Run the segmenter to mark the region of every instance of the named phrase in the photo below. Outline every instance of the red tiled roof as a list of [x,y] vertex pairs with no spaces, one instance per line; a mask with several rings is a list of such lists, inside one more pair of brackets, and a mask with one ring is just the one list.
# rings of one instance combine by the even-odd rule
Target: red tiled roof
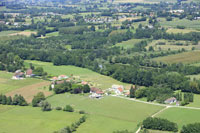
[[123,89],[120,87],[117,89],[121,92],[123,92]]

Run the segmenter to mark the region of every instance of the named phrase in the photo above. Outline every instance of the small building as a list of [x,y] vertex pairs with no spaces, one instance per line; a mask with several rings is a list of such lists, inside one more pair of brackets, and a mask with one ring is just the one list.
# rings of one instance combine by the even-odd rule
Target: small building
[[100,89],[94,87],[93,86],[90,90],[91,95],[88,97],[93,98],[99,98],[103,97],[104,92]]
[[58,79],[57,77],[54,77],[50,80],[55,81],[59,80]]
[[166,99],[164,103],[166,104],[170,104],[178,102],[176,101],[178,100],[174,97],[170,97],[172,98],[168,98],[167,101]]
[[12,78],[13,79],[17,80],[24,79],[24,74],[25,73],[21,72],[21,70],[17,70]]
[[26,77],[33,77],[34,75],[32,69],[28,69],[26,72]]
[[87,85],[88,83],[89,82],[82,81],[81,84],[83,85]]
[[58,78],[58,80],[63,80],[69,78],[68,76],[64,75],[59,75]]

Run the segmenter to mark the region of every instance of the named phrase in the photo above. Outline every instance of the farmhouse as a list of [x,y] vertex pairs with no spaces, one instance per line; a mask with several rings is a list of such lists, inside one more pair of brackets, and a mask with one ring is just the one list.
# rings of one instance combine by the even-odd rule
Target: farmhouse
[[88,97],[93,98],[101,98],[103,95],[105,93],[101,90],[97,88],[93,87],[90,89],[90,91],[91,95]]
[[21,80],[19,79],[24,79],[24,73],[20,71],[22,70],[17,70],[12,78],[12,79]]
[[35,75],[31,72],[33,72],[32,69],[28,69],[26,72],[26,77],[33,77]]
[[123,94],[124,90],[124,87],[121,85],[113,85],[111,86],[113,87],[108,90],[113,91],[117,94],[115,95],[119,95]]
[[172,97],[166,100],[165,101],[166,104],[171,104],[177,102],[177,99],[174,97]]
[[68,76],[64,75],[59,75],[58,78],[58,80],[61,80],[69,78]]

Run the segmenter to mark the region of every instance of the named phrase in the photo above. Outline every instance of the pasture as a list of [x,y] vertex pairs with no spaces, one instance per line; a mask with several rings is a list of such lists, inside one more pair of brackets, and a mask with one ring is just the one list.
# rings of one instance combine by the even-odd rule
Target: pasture
[[[164,1],[164,0],[114,0],[114,3],[146,3],[153,4],[158,3]],[[177,2],[174,0],[165,0],[166,3],[167,2]]]
[[200,51],[189,51],[191,52],[186,52],[173,55],[166,56],[162,57],[154,58],[153,60],[155,61],[169,63],[182,63],[186,64],[198,62],[200,61]]
[[83,68],[72,66],[55,66],[51,63],[36,61],[32,61],[28,60],[24,62],[28,67],[29,63],[32,63],[35,67],[40,66],[44,68],[44,72],[45,71],[49,74],[54,76],[58,76],[63,74],[68,75],[68,76],[72,74],[78,78],[80,78],[80,79],[88,82],[92,84],[93,86],[98,87],[102,89],[106,89],[110,87],[114,84],[120,85],[124,85],[125,88],[130,89],[130,84],[123,83],[112,78],[107,76],[102,75],[85,68]]
[[[177,41],[169,40],[161,39],[159,40],[154,40],[146,46],[146,50],[147,48],[148,50],[151,45],[153,47],[155,51],[168,51],[169,49],[174,51],[174,50],[176,51],[184,49],[187,50],[192,50],[193,47],[196,47],[192,45],[192,42],[188,41]],[[178,44],[183,44],[181,45],[176,45]]]
[[38,132],[45,133],[51,133],[58,130],[70,125],[78,120],[81,116],[80,114],[76,113],[70,113],[62,111],[55,111],[55,110],[48,112],[42,112],[40,108],[35,108],[28,106],[25,107],[0,105],[0,131],[2,133],[10,133],[14,131],[16,133],[23,133],[21,132],[28,133],[40,133]]
[[172,28],[176,28],[178,26],[185,26],[187,28],[195,29],[199,29],[200,25],[200,21],[199,20],[195,20],[191,21],[187,19],[181,19],[175,18],[171,21],[166,21],[166,19],[164,18],[159,18],[158,21],[160,22],[161,26],[163,26],[167,28],[174,27]]
[[77,110],[83,110],[87,112],[89,114],[88,119],[83,125],[81,125],[77,132],[86,133],[91,132],[99,133],[103,132],[108,133],[118,130],[123,130],[127,129],[130,131],[135,131],[137,127],[137,124],[147,117],[162,109],[164,107],[158,106],[145,104],[132,101],[115,97],[107,96],[99,100],[97,99],[92,99],[87,96],[89,95],[74,95],[66,93],[64,94],[59,94],[48,98],[47,101],[54,107],[60,106],[63,107],[68,104],[72,106]]
[[156,116],[157,117],[159,117],[167,119],[170,121],[177,123],[180,130],[183,127],[181,126],[191,123],[200,122],[200,110],[190,109],[186,109],[180,108],[174,107],[176,108],[170,108],[161,113]]
[[118,43],[114,46],[117,46],[122,47],[126,49],[131,48],[133,48],[135,44],[143,40],[141,39],[131,39],[131,40],[120,42],[122,43]]
[[179,29],[175,28],[171,28],[166,31],[169,33],[173,33],[175,34],[180,33],[184,33],[182,34],[186,33],[195,32],[200,32],[198,30],[190,29]]
[[[11,79],[13,75],[13,73],[3,72],[5,71],[0,71],[0,94],[6,94],[8,96],[14,96],[16,94],[20,94],[28,101],[26,102],[31,102],[34,95],[35,95],[39,92],[42,92],[46,95],[44,96],[48,96],[52,94],[52,92],[50,92],[47,90],[50,82],[39,79],[32,78],[28,78],[21,80],[15,80]],[[47,88],[47,89],[44,89],[44,87]]]
[[185,106],[192,107],[199,107],[200,109],[200,95],[198,94],[194,94],[194,102],[191,103]]

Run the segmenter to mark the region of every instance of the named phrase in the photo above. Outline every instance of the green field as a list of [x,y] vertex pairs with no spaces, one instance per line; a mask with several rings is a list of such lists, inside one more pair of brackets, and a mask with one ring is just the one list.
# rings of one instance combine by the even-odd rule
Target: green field
[[183,63],[187,64],[188,63],[192,63],[199,62],[200,60],[200,51],[189,51],[191,52],[186,52],[178,54],[161,57],[155,58],[152,60],[160,62],[173,63]]
[[69,76],[69,75],[73,74],[75,76],[80,77],[80,79],[91,83],[94,86],[104,89],[106,89],[110,87],[114,84],[123,85],[128,89],[130,89],[130,84],[123,83],[116,80],[110,77],[98,74],[98,73],[92,71],[85,68],[83,68],[72,66],[53,66],[53,64],[51,63],[42,62],[38,61],[25,61],[25,64],[28,65],[28,63],[32,63],[35,66],[39,66],[43,67],[46,72],[51,75],[56,76],[64,74]]
[[164,18],[160,18],[158,19],[161,25],[161,26],[168,27],[172,27],[176,28],[178,26],[185,26],[187,28],[195,29],[199,29],[200,25],[200,21],[199,20],[195,20],[191,21],[187,19],[180,19],[176,18],[171,21],[166,21],[166,19]]
[[189,109],[175,108],[170,108],[168,109],[156,116],[157,117],[159,117],[167,119],[178,124],[179,129],[181,129],[183,125],[185,125],[191,123],[200,122],[200,110]]
[[175,34],[179,33],[183,33],[184,35],[184,33],[195,32],[200,32],[198,30],[188,29],[181,29],[171,28],[166,31],[169,33],[175,33]]
[[[176,50],[174,51],[176,51],[184,49],[187,50],[192,50],[193,47],[196,47],[192,45],[192,42],[188,41],[179,41],[167,40],[161,39],[159,40],[154,40],[146,46],[146,50],[147,48],[148,50],[151,45],[153,47],[155,51],[161,51],[159,50],[164,51],[168,51],[170,49],[172,51]],[[180,43],[184,45],[177,45],[175,44]],[[160,43],[164,43],[166,45],[160,45]]]
[[30,78],[25,79],[21,80],[13,80],[11,79],[13,75],[13,73],[3,72],[5,71],[0,71],[0,93],[4,94],[8,92],[13,91],[13,90],[21,88],[25,86],[31,85],[37,83],[43,82],[43,80]]
[[13,31],[9,30],[11,31],[1,31],[0,33],[0,37],[4,36],[2,37],[7,36],[10,34],[17,33],[19,31]]
[[143,40],[141,39],[131,39],[131,40],[120,42],[122,43],[118,43],[114,46],[117,46],[122,47],[127,49],[128,48],[133,48],[135,44]]
[[189,104],[189,105],[186,106],[190,107],[199,107],[200,109],[200,95],[198,94],[194,94],[194,102]]
[[[147,117],[152,115],[153,114],[163,108],[164,107],[152,105],[140,103],[119,98],[115,97],[108,96],[101,99],[100,100],[96,99],[93,99],[89,98],[86,94],[85,96],[79,95],[75,95],[64,93],[66,94],[61,94],[52,96],[47,99],[51,104],[54,107],[59,106],[63,107],[68,104],[72,106],[77,110],[83,110],[90,114],[88,121],[79,127],[78,132],[85,133],[94,133],[108,132],[108,133],[112,132],[116,130],[122,130],[126,129],[130,130],[135,131],[137,124]],[[101,129],[98,128],[101,127]]]
[[[152,4],[157,3],[165,1],[163,0],[114,0],[115,3],[147,3]],[[173,2],[173,3],[177,1],[174,0],[165,0],[166,3],[167,2]]]
[[40,108],[26,107],[9,106],[3,105],[5,106],[0,105],[0,131],[2,133],[10,133],[14,132],[17,133],[51,133],[58,130],[70,125],[78,120],[78,119],[82,116],[77,113],[70,113],[62,111],[58,111],[42,112]]

